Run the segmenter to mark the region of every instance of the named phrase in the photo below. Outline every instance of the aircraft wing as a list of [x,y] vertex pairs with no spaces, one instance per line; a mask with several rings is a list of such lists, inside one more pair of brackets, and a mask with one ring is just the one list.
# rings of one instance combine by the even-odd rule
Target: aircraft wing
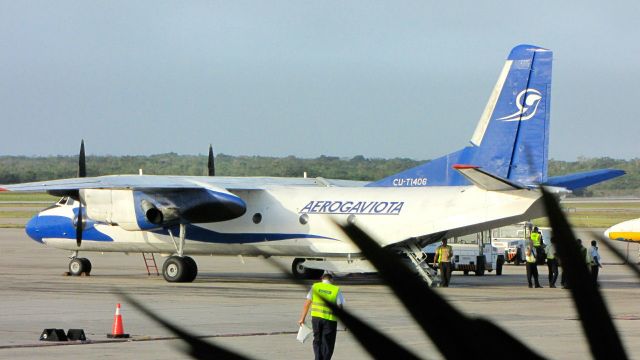
[[[233,192],[241,190],[263,190],[275,186],[307,186],[311,187],[350,186],[363,186],[364,182],[340,181],[316,178],[238,177],[204,176],[165,176],[143,175],[112,175],[96,177],[84,177],[6,185],[0,185],[0,191],[25,192],[46,192],[52,195],[78,197],[86,204],[89,217],[96,220],[119,224],[126,229],[144,230],[178,223],[199,223],[223,221],[239,217],[246,212],[246,202]],[[124,214],[124,219],[114,220],[119,214]]]
[[131,175],[112,175],[108,176],[75,178],[6,185],[0,185],[0,191],[33,192],[48,192],[58,194],[86,189],[127,189],[131,190],[192,189],[199,189],[205,187],[215,187],[230,190],[254,190],[265,189],[272,186],[363,186],[368,182],[336,180],[317,178],[290,178],[268,177],[229,177],[217,176],[213,177],[195,176],[132,175]]
[[83,189],[152,189],[156,188],[169,189],[183,188],[184,189],[197,188],[201,187],[179,178],[169,177],[142,176],[125,175],[119,176],[84,177],[25,183],[6,185],[0,185],[0,191],[33,192],[46,192],[63,193],[66,191],[77,191]]

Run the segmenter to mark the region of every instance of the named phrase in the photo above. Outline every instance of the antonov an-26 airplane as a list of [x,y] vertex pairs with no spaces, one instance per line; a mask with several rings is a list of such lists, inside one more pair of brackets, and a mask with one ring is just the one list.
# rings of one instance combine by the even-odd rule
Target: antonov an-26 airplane
[[621,175],[618,170],[604,170],[551,178],[547,178],[547,169],[552,51],[535,46],[519,45],[512,50],[501,72],[469,145],[460,150],[417,167],[370,183],[327,179],[258,177],[125,175],[85,177],[83,155],[78,178],[0,186],[3,191],[46,192],[63,197],[58,203],[44,210],[27,223],[26,232],[33,239],[44,244],[73,252],[69,267],[70,273],[77,275],[91,270],[90,260],[78,257],[78,252],[141,252],[171,255],[164,261],[163,274],[168,282],[191,282],[197,275],[196,262],[189,255],[294,256],[292,271],[299,277],[316,276],[319,269],[328,269],[330,264],[350,265],[362,260],[360,252],[335,225],[334,221],[352,221],[376,237],[381,245],[405,254],[420,268],[415,260],[421,258],[423,246],[445,238],[468,234],[542,216],[541,195],[536,186],[542,184],[568,191]]

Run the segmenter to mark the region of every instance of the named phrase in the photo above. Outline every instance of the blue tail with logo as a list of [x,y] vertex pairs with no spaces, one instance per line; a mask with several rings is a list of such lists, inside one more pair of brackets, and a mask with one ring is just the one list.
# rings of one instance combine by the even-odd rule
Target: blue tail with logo
[[544,183],[547,179],[547,162],[548,156],[552,54],[551,50],[529,45],[520,45],[512,49],[508,57],[468,146],[462,149],[429,162],[369,184],[366,186],[389,187],[430,186],[448,186],[469,185],[468,181],[457,171],[451,167],[455,164],[467,164],[479,166],[485,171],[503,178],[526,185]]

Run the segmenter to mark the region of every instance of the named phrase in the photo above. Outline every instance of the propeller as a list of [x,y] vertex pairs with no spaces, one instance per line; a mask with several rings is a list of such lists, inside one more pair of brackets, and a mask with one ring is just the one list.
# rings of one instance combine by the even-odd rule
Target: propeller
[[79,205],[77,218],[76,223],[76,242],[78,247],[82,246],[81,245],[82,240],[83,224],[83,212],[82,203],[83,202],[79,201]]
[[209,146],[208,163],[208,176],[215,176],[215,175],[214,154],[213,153],[212,145]]
[[[83,210],[81,197],[79,190],[78,195],[79,206],[77,218],[76,223],[76,242],[78,247],[80,247],[82,241],[83,225]],[[79,156],[78,171],[78,178],[86,177],[86,166],[85,153],[84,140],[82,140],[80,150]]]
[[76,177],[86,177],[86,168],[85,153],[84,140],[82,140],[81,143],[80,151],[79,155],[78,176]]

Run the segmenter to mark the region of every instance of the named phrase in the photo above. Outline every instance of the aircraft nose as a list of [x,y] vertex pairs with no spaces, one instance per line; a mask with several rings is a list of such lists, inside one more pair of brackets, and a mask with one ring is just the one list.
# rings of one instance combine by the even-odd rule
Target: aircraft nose
[[38,220],[39,216],[37,215],[36,215],[29,220],[25,227],[25,230],[28,236],[34,240],[38,242],[43,243],[41,234],[40,233],[38,226]]

